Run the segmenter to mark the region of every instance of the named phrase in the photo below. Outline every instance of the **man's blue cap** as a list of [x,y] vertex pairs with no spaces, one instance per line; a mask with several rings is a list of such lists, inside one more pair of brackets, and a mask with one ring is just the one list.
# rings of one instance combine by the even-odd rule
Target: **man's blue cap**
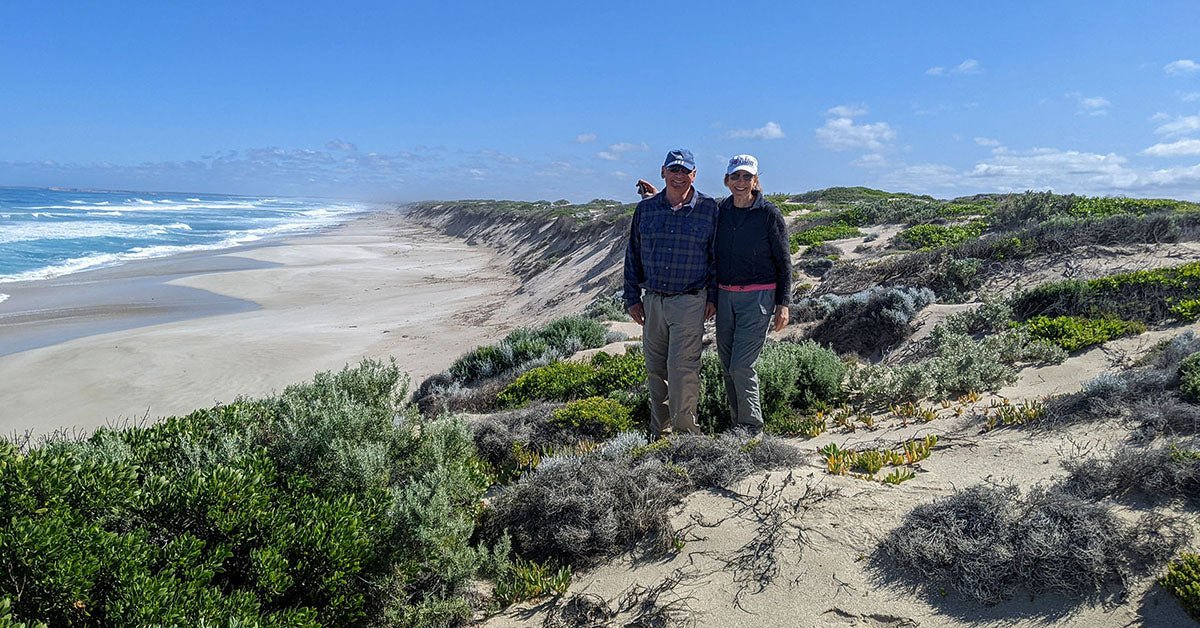
[[677,149],[669,152],[666,157],[663,167],[668,168],[675,165],[679,165],[684,167],[691,171],[696,169],[693,155],[690,150],[682,149]]

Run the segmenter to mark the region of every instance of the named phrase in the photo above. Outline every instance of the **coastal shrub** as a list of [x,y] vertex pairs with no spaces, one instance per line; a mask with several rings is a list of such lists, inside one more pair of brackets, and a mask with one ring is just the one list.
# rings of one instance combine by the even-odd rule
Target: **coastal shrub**
[[1024,328],[1031,336],[1052,342],[1068,352],[1073,352],[1123,336],[1136,335],[1146,331],[1146,325],[1136,321],[1127,321],[1113,318],[1095,319],[1077,316],[1059,316],[1055,317],[1035,316],[1022,323]]
[[797,342],[768,342],[764,347],[755,368],[760,384],[760,402],[765,420],[771,420],[786,415],[792,410],[807,410],[835,403],[841,398],[841,384],[845,371],[845,366],[834,352],[811,341]]
[[877,364],[856,365],[849,370],[845,386],[848,395],[858,403],[873,407],[885,407],[892,404],[917,401],[933,396],[937,386],[930,372],[923,363],[892,366]]
[[601,397],[589,397],[570,402],[552,412],[552,422],[559,426],[575,430],[587,436],[603,439],[614,436],[620,432],[632,430],[636,427],[630,417],[630,410],[617,401]]
[[1179,266],[1117,274],[1090,280],[1069,280],[1045,283],[1013,296],[1012,300],[1014,312],[1022,320],[1038,316],[1081,316],[1093,318],[1118,318],[1150,324],[1161,323],[1177,319],[1179,314],[1171,310],[1172,306],[1181,301],[1200,297],[1200,262],[1191,262]]
[[1174,595],[1193,619],[1200,621],[1200,554],[1183,552],[1168,565],[1166,573],[1159,579],[1159,584]]
[[970,239],[979,238],[987,224],[980,221],[974,221],[966,224],[949,225],[933,224],[920,224],[902,230],[896,237],[896,241],[905,248],[922,249],[932,249],[947,246],[951,246]]
[[1200,403],[1200,352],[1196,352],[1182,359],[1179,363],[1178,371],[1180,382],[1180,390],[1185,399],[1194,403]]
[[[703,430],[707,433],[718,433],[730,428],[732,422],[724,378],[724,373],[718,354],[714,349],[702,352],[700,374],[701,384],[697,409],[698,419]],[[760,395],[762,385],[760,380]]]
[[1078,392],[1055,396],[1047,400],[1047,423],[1059,425],[1102,419],[1124,418],[1139,425],[1136,437],[1151,438],[1160,434],[1175,435],[1200,434],[1200,406],[1186,401],[1181,394],[1180,364],[1190,355],[1200,351],[1200,337],[1188,330],[1161,344],[1147,354],[1136,368],[1116,372],[1104,373],[1086,382]]
[[[448,370],[453,380],[465,386],[473,385],[484,379],[527,370],[533,365],[541,365],[567,357],[582,349],[598,348],[605,344],[607,329],[597,320],[583,316],[570,316],[557,319],[538,329],[522,328],[512,332],[497,344],[478,347],[455,361]],[[418,397],[423,396],[424,391],[418,391]]]
[[[845,372],[845,366],[835,353],[811,341],[795,342],[767,340],[754,367],[759,381],[759,399],[766,429],[773,429],[776,423],[787,421],[794,412],[807,410],[832,404],[841,399],[841,385]],[[698,413],[702,427],[708,432],[720,432],[731,426],[731,415],[723,373],[717,353],[709,351],[702,355],[700,401],[698,405]]]
[[1172,522],[1149,514],[1134,524],[1123,524],[1109,508],[1059,491],[1035,488],[1023,495],[1015,486],[978,485],[913,509],[902,524],[886,537],[874,557],[877,566],[896,565],[896,574],[935,595],[949,587],[985,605],[996,604],[1024,589],[1034,594],[1047,592],[1080,597],[1107,593],[1124,594],[1127,576],[1165,559],[1181,544],[1182,536]]
[[1200,208],[1197,204],[1183,201],[1164,199],[1141,199],[1122,197],[1077,197],[1069,211],[1072,216],[1105,217],[1120,214],[1131,214],[1140,215],[1164,212],[1177,212],[1196,211]]
[[910,289],[925,288],[933,291],[939,301],[954,303],[966,301],[982,284],[983,276],[979,273],[984,264],[982,259],[959,253],[956,248],[924,251],[886,257],[881,260],[867,264],[857,263],[840,264],[823,277],[822,290],[829,293],[852,293],[872,288],[905,287]]
[[660,551],[670,548],[674,533],[669,514],[685,495],[700,488],[726,486],[759,469],[795,466],[802,457],[799,451],[768,436],[751,447],[745,441],[727,433],[716,437],[680,435],[649,445],[641,434],[625,433],[587,454],[546,457],[538,467],[496,495],[483,519],[485,536],[495,536],[506,530],[511,536],[513,549],[526,559],[538,561],[555,560],[567,566],[587,565],[638,546],[650,551]]
[[811,301],[807,299],[800,303],[798,309],[804,315],[821,317],[821,322],[808,334],[811,339],[840,353],[852,352],[862,356],[870,356],[886,350],[910,335],[913,331],[911,321],[920,310],[932,302],[936,296],[929,289],[901,287],[875,287],[847,296],[828,294]]
[[1011,305],[1002,299],[992,298],[985,298],[979,306],[966,311],[956,313],[946,317],[941,323],[948,330],[953,332],[971,335],[975,334],[999,332],[1008,328],[1013,316]]
[[486,415],[471,422],[470,428],[478,455],[498,483],[507,483],[537,465],[541,459],[559,452],[575,451],[587,447],[596,440],[591,431],[586,429],[594,426],[585,424],[585,429],[576,429],[558,422],[554,418],[555,407],[551,404],[536,402],[526,407],[511,411]]
[[601,321],[630,321],[627,311],[625,310],[623,298],[619,293],[609,294],[601,293],[596,296],[585,309],[584,313],[585,317]]
[[1057,195],[1047,191],[1043,192],[1027,191],[1021,194],[1010,194],[1000,197],[996,202],[994,217],[998,223],[1006,225],[1017,225],[1033,222],[1042,222],[1053,216],[1069,214],[1077,199],[1074,195]]
[[807,229],[793,233],[789,238],[792,254],[798,252],[801,246],[810,246],[820,244],[826,241],[860,237],[864,234],[856,227],[848,224],[832,224]]
[[628,391],[645,384],[645,361],[639,347],[630,347],[626,354],[613,356],[603,352],[598,353],[587,362],[564,361],[533,369],[521,375],[498,394],[498,402],[504,407],[515,407],[534,400],[551,401],[564,401],[595,396],[607,396],[611,393]]
[[808,247],[801,257],[808,258],[822,258],[835,259],[841,256],[844,252],[838,246],[826,243],[821,243]]
[[1165,446],[1143,447],[1124,445],[1104,456],[1081,459],[1066,459],[1062,464],[1069,474],[1062,484],[1062,490],[1072,494],[1093,499],[1116,498],[1134,495],[1153,500],[1168,500],[1180,498],[1200,501],[1200,451],[1191,446],[1172,443]]
[[92,623],[123,625],[225,623],[307,625],[368,623],[387,617],[427,617],[430,624],[442,624],[469,616],[464,587],[480,561],[480,552],[471,545],[475,507],[487,484],[463,424],[452,421],[422,421],[402,401],[406,391],[396,366],[367,361],[359,366],[316,376],[311,383],[290,387],[275,398],[243,400],[143,427],[98,430],[86,440],[54,439],[26,450],[0,440],[0,568],[7,574],[0,584],[0,598],[10,598],[14,618],[57,625]]

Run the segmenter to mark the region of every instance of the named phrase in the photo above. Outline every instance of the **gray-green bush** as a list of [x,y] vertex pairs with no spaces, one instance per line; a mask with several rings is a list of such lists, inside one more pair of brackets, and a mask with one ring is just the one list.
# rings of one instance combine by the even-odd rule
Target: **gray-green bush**
[[803,319],[822,321],[808,334],[811,339],[840,353],[852,352],[864,357],[875,355],[892,347],[912,333],[911,321],[919,310],[932,303],[935,297],[933,292],[925,288],[892,287],[886,288],[875,287],[847,296],[829,294],[813,299],[806,299],[797,304],[797,315]]
[[[770,426],[795,411],[804,411],[833,404],[841,399],[841,383],[845,374],[845,366],[835,353],[811,341],[795,342],[777,342],[768,340],[754,367],[759,380],[760,405],[765,422]],[[720,431],[728,428],[731,422],[730,409],[719,359],[715,352],[707,352],[702,356],[700,401],[698,411],[702,425],[709,431]]]
[[599,450],[585,454],[546,457],[536,469],[496,495],[484,520],[484,532],[490,538],[507,531],[511,536],[513,549],[533,561],[553,559],[571,565],[589,564],[640,545],[653,552],[669,548],[673,533],[668,514],[684,495],[702,487],[725,486],[758,469],[796,466],[802,457],[799,451],[768,436],[748,443],[730,433],[714,437],[681,435],[649,445],[643,435],[626,433],[604,444]]
[[1135,524],[1124,524],[1108,508],[1060,491],[1035,488],[1024,495],[1014,486],[978,485],[915,508],[898,527],[887,536],[872,558],[882,570],[895,565],[894,573],[936,597],[949,587],[983,604],[992,605],[1026,591],[1034,595],[1048,592],[1080,597],[1124,594],[1128,576],[1167,559],[1184,540],[1174,523],[1148,514]]

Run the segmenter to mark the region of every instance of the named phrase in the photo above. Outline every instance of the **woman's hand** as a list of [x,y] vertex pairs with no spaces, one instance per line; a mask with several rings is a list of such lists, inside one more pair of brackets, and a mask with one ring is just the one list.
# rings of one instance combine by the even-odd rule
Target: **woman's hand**
[[789,323],[789,310],[788,306],[778,305],[775,307],[774,318],[772,324],[772,329],[775,333],[781,331]]

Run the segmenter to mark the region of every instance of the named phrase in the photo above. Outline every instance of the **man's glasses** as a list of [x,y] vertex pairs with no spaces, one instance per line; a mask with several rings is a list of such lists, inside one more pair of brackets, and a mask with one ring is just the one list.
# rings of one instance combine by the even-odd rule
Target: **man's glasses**
[[692,171],[687,168],[680,165],[672,165],[667,168],[668,172],[679,174],[687,174]]
[[743,172],[736,172],[728,175],[729,180],[740,181],[751,181],[755,175],[749,173]]

